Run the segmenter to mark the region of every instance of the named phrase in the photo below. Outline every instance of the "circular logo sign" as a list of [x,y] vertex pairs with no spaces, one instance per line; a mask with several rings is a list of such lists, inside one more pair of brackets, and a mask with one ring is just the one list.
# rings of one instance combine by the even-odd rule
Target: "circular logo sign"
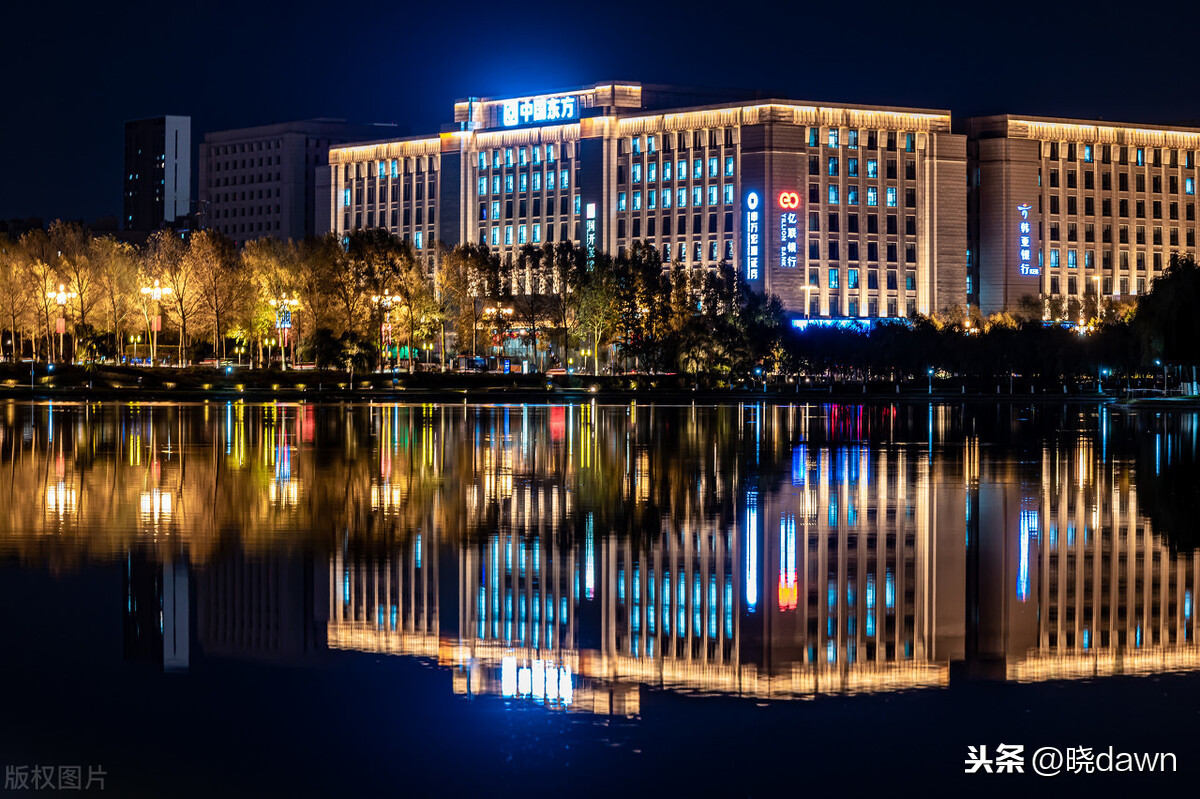
[[747,196],[746,200],[747,208],[750,210],[754,210],[758,207],[759,199],[757,193],[751,191]]
[[788,209],[795,209],[799,207],[799,196],[797,192],[791,191],[785,191],[780,193],[779,198],[779,204],[781,208]]

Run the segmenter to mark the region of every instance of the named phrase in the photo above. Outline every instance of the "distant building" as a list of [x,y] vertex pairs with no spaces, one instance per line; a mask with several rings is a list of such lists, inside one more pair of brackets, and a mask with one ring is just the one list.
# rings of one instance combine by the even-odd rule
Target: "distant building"
[[191,167],[190,116],[163,116],[127,122],[125,127],[124,202],[123,226],[125,230],[138,231],[155,230],[189,212]]
[[966,136],[952,133],[949,111],[827,104],[764,98],[753,92],[742,98],[633,83],[605,83],[548,94],[499,98],[474,98],[455,103],[453,132],[335,147],[330,151],[329,190],[320,198],[331,227],[339,233],[380,227],[405,238],[432,260],[436,243],[478,242],[509,258],[526,245],[570,241],[587,250],[617,253],[640,241],[657,249],[663,260],[694,268],[734,267],[755,291],[777,294],[794,321],[908,318],[966,304]]
[[1043,117],[1002,115],[967,119],[964,127],[969,139],[968,239],[970,287],[968,301],[988,314],[1012,306],[1026,297],[1043,301],[1047,318],[1074,318],[1086,297],[1107,303],[1138,298],[1160,276],[1174,253],[1195,252],[1197,224],[1196,164],[1200,143],[1200,129]]
[[354,140],[375,137],[391,132],[391,127],[353,125],[335,119],[313,119],[248,128],[207,133],[199,154],[199,201],[196,212],[198,226],[218,231],[239,243],[263,237],[297,240],[327,232],[330,217],[326,209],[328,187],[322,197],[322,214],[316,212],[317,180],[318,170],[326,180],[329,146]]

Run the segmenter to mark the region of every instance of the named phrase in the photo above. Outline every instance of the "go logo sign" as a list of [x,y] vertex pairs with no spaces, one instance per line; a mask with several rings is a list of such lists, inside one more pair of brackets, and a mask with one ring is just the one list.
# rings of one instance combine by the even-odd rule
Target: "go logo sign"
[[784,191],[779,194],[778,200],[779,206],[783,209],[799,209],[800,199],[798,193],[793,191]]

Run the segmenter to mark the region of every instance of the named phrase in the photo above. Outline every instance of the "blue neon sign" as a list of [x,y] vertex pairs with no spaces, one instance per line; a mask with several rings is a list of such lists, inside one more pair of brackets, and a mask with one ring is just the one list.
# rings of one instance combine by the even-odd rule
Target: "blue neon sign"
[[502,108],[502,124],[506,127],[544,122],[559,122],[578,118],[578,103],[576,97],[569,95],[561,96],[546,96],[504,101]]
[[1019,229],[1019,264],[1020,274],[1024,276],[1040,276],[1040,266],[1032,266],[1031,259],[1032,248],[1031,239],[1031,224],[1029,220],[1029,213],[1032,207],[1028,204],[1021,204],[1016,208],[1020,214]]
[[746,280],[759,280],[760,239],[759,222],[759,195],[751,190],[746,197]]

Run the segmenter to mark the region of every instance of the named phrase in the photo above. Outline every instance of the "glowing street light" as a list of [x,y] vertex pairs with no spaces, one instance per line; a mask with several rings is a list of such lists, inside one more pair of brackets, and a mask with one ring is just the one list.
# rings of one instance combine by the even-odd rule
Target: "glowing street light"
[[134,345],[134,359],[136,362],[138,355],[138,346],[142,340],[142,336],[140,335],[130,335],[129,338],[130,343]]
[[151,344],[152,348],[151,353],[150,365],[154,366],[156,359],[157,334],[161,329],[161,301],[163,296],[173,293],[172,287],[161,286],[159,280],[155,279],[152,285],[141,287],[140,292],[150,298],[156,305],[156,313],[152,320],[151,329],[152,333]]
[[64,358],[65,314],[65,307],[68,300],[77,297],[76,292],[67,292],[64,285],[60,284],[57,291],[53,290],[47,292],[48,298],[55,301],[58,307],[57,331],[60,336],[59,358]]
[[299,300],[295,298],[294,292],[292,298],[282,295],[277,299],[273,298],[268,301],[275,310],[276,314],[275,327],[278,331],[281,350],[281,368],[286,372],[286,350],[289,334],[293,324],[292,317],[299,305]]
[[371,302],[384,310],[384,317],[380,325],[380,348],[381,358],[380,369],[383,370],[383,353],[387,352],[387,358],[390,364],[392,360],[391,348],[392,338],[391,310],[392,306],[401,297],[386,292],[381,295],[372,295]]

